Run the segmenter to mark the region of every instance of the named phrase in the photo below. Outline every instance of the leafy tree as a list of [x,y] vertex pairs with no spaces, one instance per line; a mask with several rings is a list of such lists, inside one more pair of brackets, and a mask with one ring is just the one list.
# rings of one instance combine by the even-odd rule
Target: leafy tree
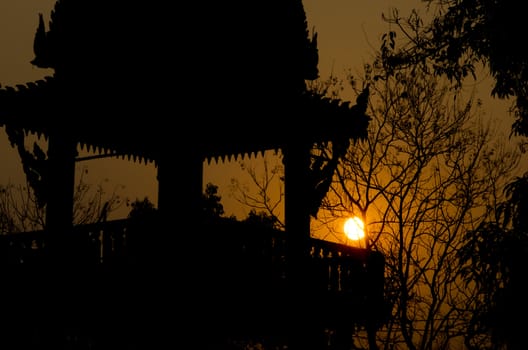
[[224,208],[221,202],[221,196],[218,195],[218,186],[211,183],[207,183],[204,194],[202,196],[202,202],[203,214],[205,218],[216,218],[224,216]]
[[526,225],[527,206],[524,197],[528,187],[528,174],[517,178],[505,188],[506,199],[490,217],[475,229],[467,233],[466,243],[459,252],[459,256],[463,265],[463,273],[468,284],[474,284],[479,292],[476,301],[476,306],[465,340],[466,346],[470,349],[484,349],[483,343],[492,349],[523,349],[525,344],[525,336],[524,331],[527,326],[526,315],[528,311],[527,289],[525,279],[528,272],[528,264],[525,259],[528,251],[528,231]]
[[151,217],[156,215],[157,209],[154,204],[150,201],[148,197],[145,197],[141,200],[137,199],[128,205],[132,208],[131,209],[128,215],[128,219],[134,220],[138,219],[142,219],[146,217]]
[[276,216],[270,215],[265,212],[262,211],[258,212],[256,210],[252,209],[248,214],[248,216],[242,221],[246,222],[260,225],[264,227],[272,228],[276,228],[277,226],[277,220]]
[[137,198],[132,202],[128,204],[131,209],[128,215],[125,244],[126,246],[126,254],[127,262],[132,264],[158,261],[160,245],[164,243],[160,229],[158,225],[158,211],[154,204],[150,201],[148,197],[145,197],[141,200]]
[[[478,307],[475,285],[466,285],[457,253],[464,246],[467,232],[473,229],[495,209],[502,198],[500,190],[514,176],[520,157],[516,150],[507,148],[491,121],[486,124],[479,113],[480,103],[471,97],[467,100],[450,88],[450,84],[429,74],[429,66],[417,64],[397,71],[386,70],[381,60],[366,69],[366,80],[371,90],[369,135],[365,142],[355,144],[341,160],[334,177],[330,192],[323,203],[317,223],[337,232],[336,223],[342,223],[342,218],[352,214],[360,216],[367,224],[367,248],[382,251],[386,258],[386,294],[391,307],[391,317],[377,332],[377,341],[386,348],[399,349],[437,349],[446,348],[462,342],[470,324],[471,316]],[[368,339],[359,331],[355,340],[361,345],[367,345]],[[331,157],[328,148],[322,147],[315,151],[322,157]],[[378,345],[370,341],[369,348],[374,348]]]
[[[476,75],[477,68],[482,65],[487,68],[494,80],[494,86],[490,94],[501,99],[513,98],[514,102],[513,110],[516,118],[511,130],[518,135],[528,136],[528,52],[519,40],[525,29],[524,7],[522,2],[499,0],[494,1],[484,0],[422,0],[427,6],[431,20],[427,22],[415,11],[405,18],[400,16],[397,10],[386,20],[397,25],[401,32],[406,36],[407,44],[397,51],[387,50],[387,63],[393,67],[404,65],[412,65],[428,60],[432,63],[432,72],[444,75],[459,83],[467,77]],[[389,34],[394,37],[395,32]]]

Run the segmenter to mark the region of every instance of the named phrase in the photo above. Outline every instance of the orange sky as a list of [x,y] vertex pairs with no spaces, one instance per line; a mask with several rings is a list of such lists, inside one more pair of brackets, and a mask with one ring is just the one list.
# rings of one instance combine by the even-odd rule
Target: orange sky
[[[303,0],[310,30],[314,27],[318,35],[320,61],[319,66],[321,77],[325,78],[332,72],[337,75],[343,75],[346,70],[350,69],[354,72],[359,72],[364,62],[370,61],[372,52],[378,48],[380,35],[390,29],[388,25],[381,20],[381,13],[396,7],[403,14],[407,14],[411,8],[418,8],[422,6],[419,0]],[[35,80],[52,73],[33,67],[29,62],[33,57],[32,46],[34,33],[37,26],[39,12],[44,13],[46,24],[55,0],[0,0],[0,85],[12,85]],[[125,187],[118,192],[132,200],[148,196],[153,202],[157,202],[157,192],[156,171],[152,165],[138,164],[124,160],[107,159],[103,160],[78,163],[79,169],[87,165],[89,172],[88,182],[97,183],[104,181],[107,191],[112,191],[114,187]],[[204,183],[211,181],[219,186],[226,212],[241,215],[245,212],[236,211],[236,205],[229,195],[227,187],[231,178],[240,175],[237,164],[206,166]],[[5,132],[2,127],[0,131],[0,184],[19,183],[24,181],[17,154],[7,143]],[[126,211],[120,211],[117,215],[126,215]],[[344,99],[351,98],[345,95]]]

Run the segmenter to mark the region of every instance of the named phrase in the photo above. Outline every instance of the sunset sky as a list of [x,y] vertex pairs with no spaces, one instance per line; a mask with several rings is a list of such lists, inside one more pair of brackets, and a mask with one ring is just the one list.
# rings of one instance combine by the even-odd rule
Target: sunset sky
[[[389,25],[381,20],[381,14],[389,12],[393,8],[398,8],[402,14],[408,14],[410,9],[424,7],[419,0],[303,0],[310,30],[313,28],[318,34],[319,60],[319,69],[321,78],[327,78],[331,73],[342,77],[347,70],[360,73],[363,63],[370,61],[374,51],[379,48],[381,35],[390,29]],[[0,5],[0,83],[4,86],[35,81],[53,72],[33,67],[29,62],[33,57],[32,47],[34,34],[38,23],[38,13],[43,12],[46,24],[55,0],[1,0]],[[91,183],[104,183],[108,192],[117,187],[120,194],[131,199],[147,197],[156,203],[157,199],[156,171],[153,165],[137,164],[127,160],[105,159],[96,161],[78,162],[78,170],[87,167],[89,176],[85,179]],[[227,214],[235,213],[242,216],[229,196],[227,187],[232,176],[243,176],[235,171],[240,167],[236,164],[206,166],[204,183],[211,182],[218,185]],[[0,131],[0,164],[1,162],[0,184],[25,182],[16,151],[9,146],[3,127]],[[352,96],[344,96],[345,100]]]

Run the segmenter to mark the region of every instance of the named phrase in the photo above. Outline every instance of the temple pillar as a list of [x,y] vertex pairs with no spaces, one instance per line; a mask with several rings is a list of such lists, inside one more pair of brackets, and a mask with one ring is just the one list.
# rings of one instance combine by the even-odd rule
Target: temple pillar
[[285,221],[287,240],[287,268],[289,308],[286,312],[290,322],[288,348],[293,350],[322,349],[325,344],[325,335],[321,317],[317,316],[320,306],[316,303],[318,297],[313,286],[312,260],[310,256],[310,206],[313,189],[310,180],[310,158],[311,144],[307,142],[296,142],[283,149],[283,159],[285,174]]
[[[158,194],[158,208],[165,229],[173,231],[179,228],[192,226],[196,223],[200,216],[200,204],[203,191],[203,162],[202,157],[195,155],[186,155],[188,156],[168,157],[163,157],[159,162],[157,166]],[[179,239],[186,239],[182,235],[178,234]]]
[[162,157],[157,166],[159,227],[149,234],[149,240],[154,240],[152,247],[156,250],[152,255],[166,266],[174,265],[179,268],[181,263],[188,267],[186,259],[192,260],[192,256],[197,253],[192,251],[200,237],[199,229],[200,207],[202,191],[203,163],[201,157],[190,155],[174,157]]
[[48,230],[59,232],[69,232],[73,226],[73,205],[75,173],[75,158],[77,154],[75,142],[59,136],[53,136],[49,138],[48,149],[48,167],[47,182],[49,190],[47,197],[46,226]]
[[[162,156],[157,165],[158,195],[158,209],[160,216],[160,227],[150,232],[148,239],[154,239],[157,249],[155,253],[158,257],[153,265],[149,264],[149,287],[152,291],[152,310],[162,310],[170,315],[174,315],[170,321],[153,315],[153,319],[160,322],[152,322],[150,326],[160,343],[165,345],[177,339],[185,339],[193,334],[197,337],[203,332],[198,321],[193,323],[197,316],[194,309],[181,306],[188,300],[193,300],[199,291],[196,278],[201,277],[200,272],[201,264],[199,251],[201,235],[199,221],[202,190],[203,162],[201,157],[191,153],[176,156],[171,153]],[[188,152],[182,148],[182,153]]]
[[283,149],[283,160],[285,175],[285,224],[288,237],[288,254],[292,254],[291,258],[301,258],[307,253],[307,249],[310,237],[310,217],[308,204],[310,199],[310,185],[308,180],[310,163],[310,149],[309,144],[298,143],[289,145]]
[[76,255],[75,248],[69,244],[73,242],[73,214],[75,178],[75,158],[77,155],[76,142],[69,137],[58,134],[52,134],[48,140],[48,158],[44,176],[46,192],[46,229],[49,235],[49,247],[50,252],[54,258],[62,259],[67,257]]

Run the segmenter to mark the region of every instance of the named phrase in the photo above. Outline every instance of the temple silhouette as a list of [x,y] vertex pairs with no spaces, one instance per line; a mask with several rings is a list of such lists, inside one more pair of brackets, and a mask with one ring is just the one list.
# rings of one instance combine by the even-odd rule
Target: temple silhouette
[[[40,349],[44,344],[69,349],[140,349],[171,348],[202,349],[239,349],[242,343],[260,342],[270,349],[350,349],[352,332],[366,330],[371,342],[384,317],[384,260],[378,252],[320,240],[310,237],[310,218],[316,214],[338,161],[350,145],[366,137],[369,118],[366,113],[368,88],[353,103],[327,98],[307,89],[306,82],[318,78],[317,32],[310,32],[301,0],[159,3],[81,0],[57,0],[48,24],[39,15],[33,46],[35,67],[53,69],[54,74],[45,79],[0,88],[0,122],[20,156],[28,180],[40,201],[46,205],[46,226],[43,231],[8,234],[0,237],[1,260],[10,301],[6,318],[13,321],[2,339],[19,347]],[[203,218],[203,161],[226,161],[268,150],[279,150],[283,153],[285,190],[285,231],[218,218]],[[75,165],[79,149],[156,165],[159,189],[156,215],[84,225],[73,225]],[[322,164],[312,161],[312,145],[323,143],[332,147],[333,158]],[[26,146],[27,134],[46,138],[48,147],[44,155]]]

